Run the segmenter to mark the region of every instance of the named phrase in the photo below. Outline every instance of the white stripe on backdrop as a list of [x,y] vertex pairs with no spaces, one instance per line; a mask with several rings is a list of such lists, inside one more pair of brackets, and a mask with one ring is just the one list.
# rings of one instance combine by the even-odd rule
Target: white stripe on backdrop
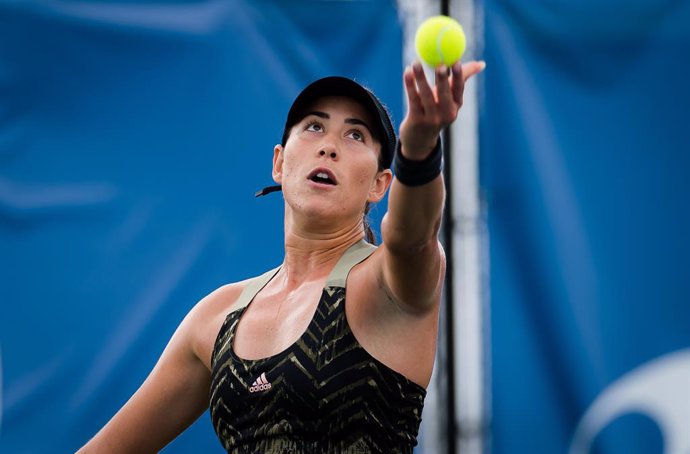
[[[482,78],[481,74],[465,86],[463,106],[458,119],[451,128],[453,195],[452,199],[454,220],[453,239],[453,290],[454,312],[453,329],[455,336],[455,411],[458,429],[455,452],[462,454],[483,454],[489,452],[487,448],[490,378],[489,357],[488,232],[485,220],[485,211],[480,199],[479,184],[479,123],[478,81]],[[470,0],[450,0],[450,15],[460,21],[467,37],[467,48],[462,61],[475,60],[483,55],[483,27],[481,3]]]

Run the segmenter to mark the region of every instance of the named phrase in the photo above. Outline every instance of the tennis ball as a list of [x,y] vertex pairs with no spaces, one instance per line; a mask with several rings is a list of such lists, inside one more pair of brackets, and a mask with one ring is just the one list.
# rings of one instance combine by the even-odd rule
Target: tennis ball
[[447,16],[435,16],[427,19],[421,24],[417,30],[415,37],[415,46],[418,54],[422,60],[432,67],[436,67],[442,64],[450,66],[461,59],[466,47],[466,40],[464,32],[460,24],[455,20]]

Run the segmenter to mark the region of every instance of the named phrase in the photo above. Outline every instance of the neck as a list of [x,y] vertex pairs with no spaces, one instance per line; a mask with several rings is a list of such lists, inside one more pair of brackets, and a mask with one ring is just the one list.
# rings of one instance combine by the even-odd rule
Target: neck
[[313,231],[299,228],[293,223],[285,222],[285,257],[283,265],[283,278],[288,289],[293,289],[306,282],[325,279],[343,254],[351,245],[364,238],[364,231],[361,219],[338,228],[319,231]]

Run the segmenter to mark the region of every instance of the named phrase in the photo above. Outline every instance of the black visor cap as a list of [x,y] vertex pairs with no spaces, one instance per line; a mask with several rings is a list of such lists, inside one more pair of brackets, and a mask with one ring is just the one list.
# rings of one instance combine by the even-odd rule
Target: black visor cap
[[309,85],[297,96],[288,113],[282,139],[282,146],[286,143],[292,127],[303,119],[313,102],[320,98],[331,96],[341,96],[353,99],[365,108],[374,122],[372,134],[381,143],[381,161],[383,168],[390,168],[394,155],[396,143],[396,135],[388,112],[378,98],[369,90],[351,79],[337,76],[331,76],[317,80]]

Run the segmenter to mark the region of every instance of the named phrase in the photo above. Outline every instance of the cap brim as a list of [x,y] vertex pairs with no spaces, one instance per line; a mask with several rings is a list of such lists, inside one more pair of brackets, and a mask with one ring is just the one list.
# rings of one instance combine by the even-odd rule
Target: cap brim
[[367,112],[371,115],[374,122],[375,131],[372,131],[377,137],[381,143],[384,167],[390,167],[395,146],[395,134],[390,117],[385,108],[371,92],[355,81],[344,77],[336,76],[330,76],[315,81],[302,90],[293,103],[288,113],[283,139],[285,143],[290,128],[302,120],[313,102],[317,99],[328,96],[343,96],[353,99],[364,107]]

